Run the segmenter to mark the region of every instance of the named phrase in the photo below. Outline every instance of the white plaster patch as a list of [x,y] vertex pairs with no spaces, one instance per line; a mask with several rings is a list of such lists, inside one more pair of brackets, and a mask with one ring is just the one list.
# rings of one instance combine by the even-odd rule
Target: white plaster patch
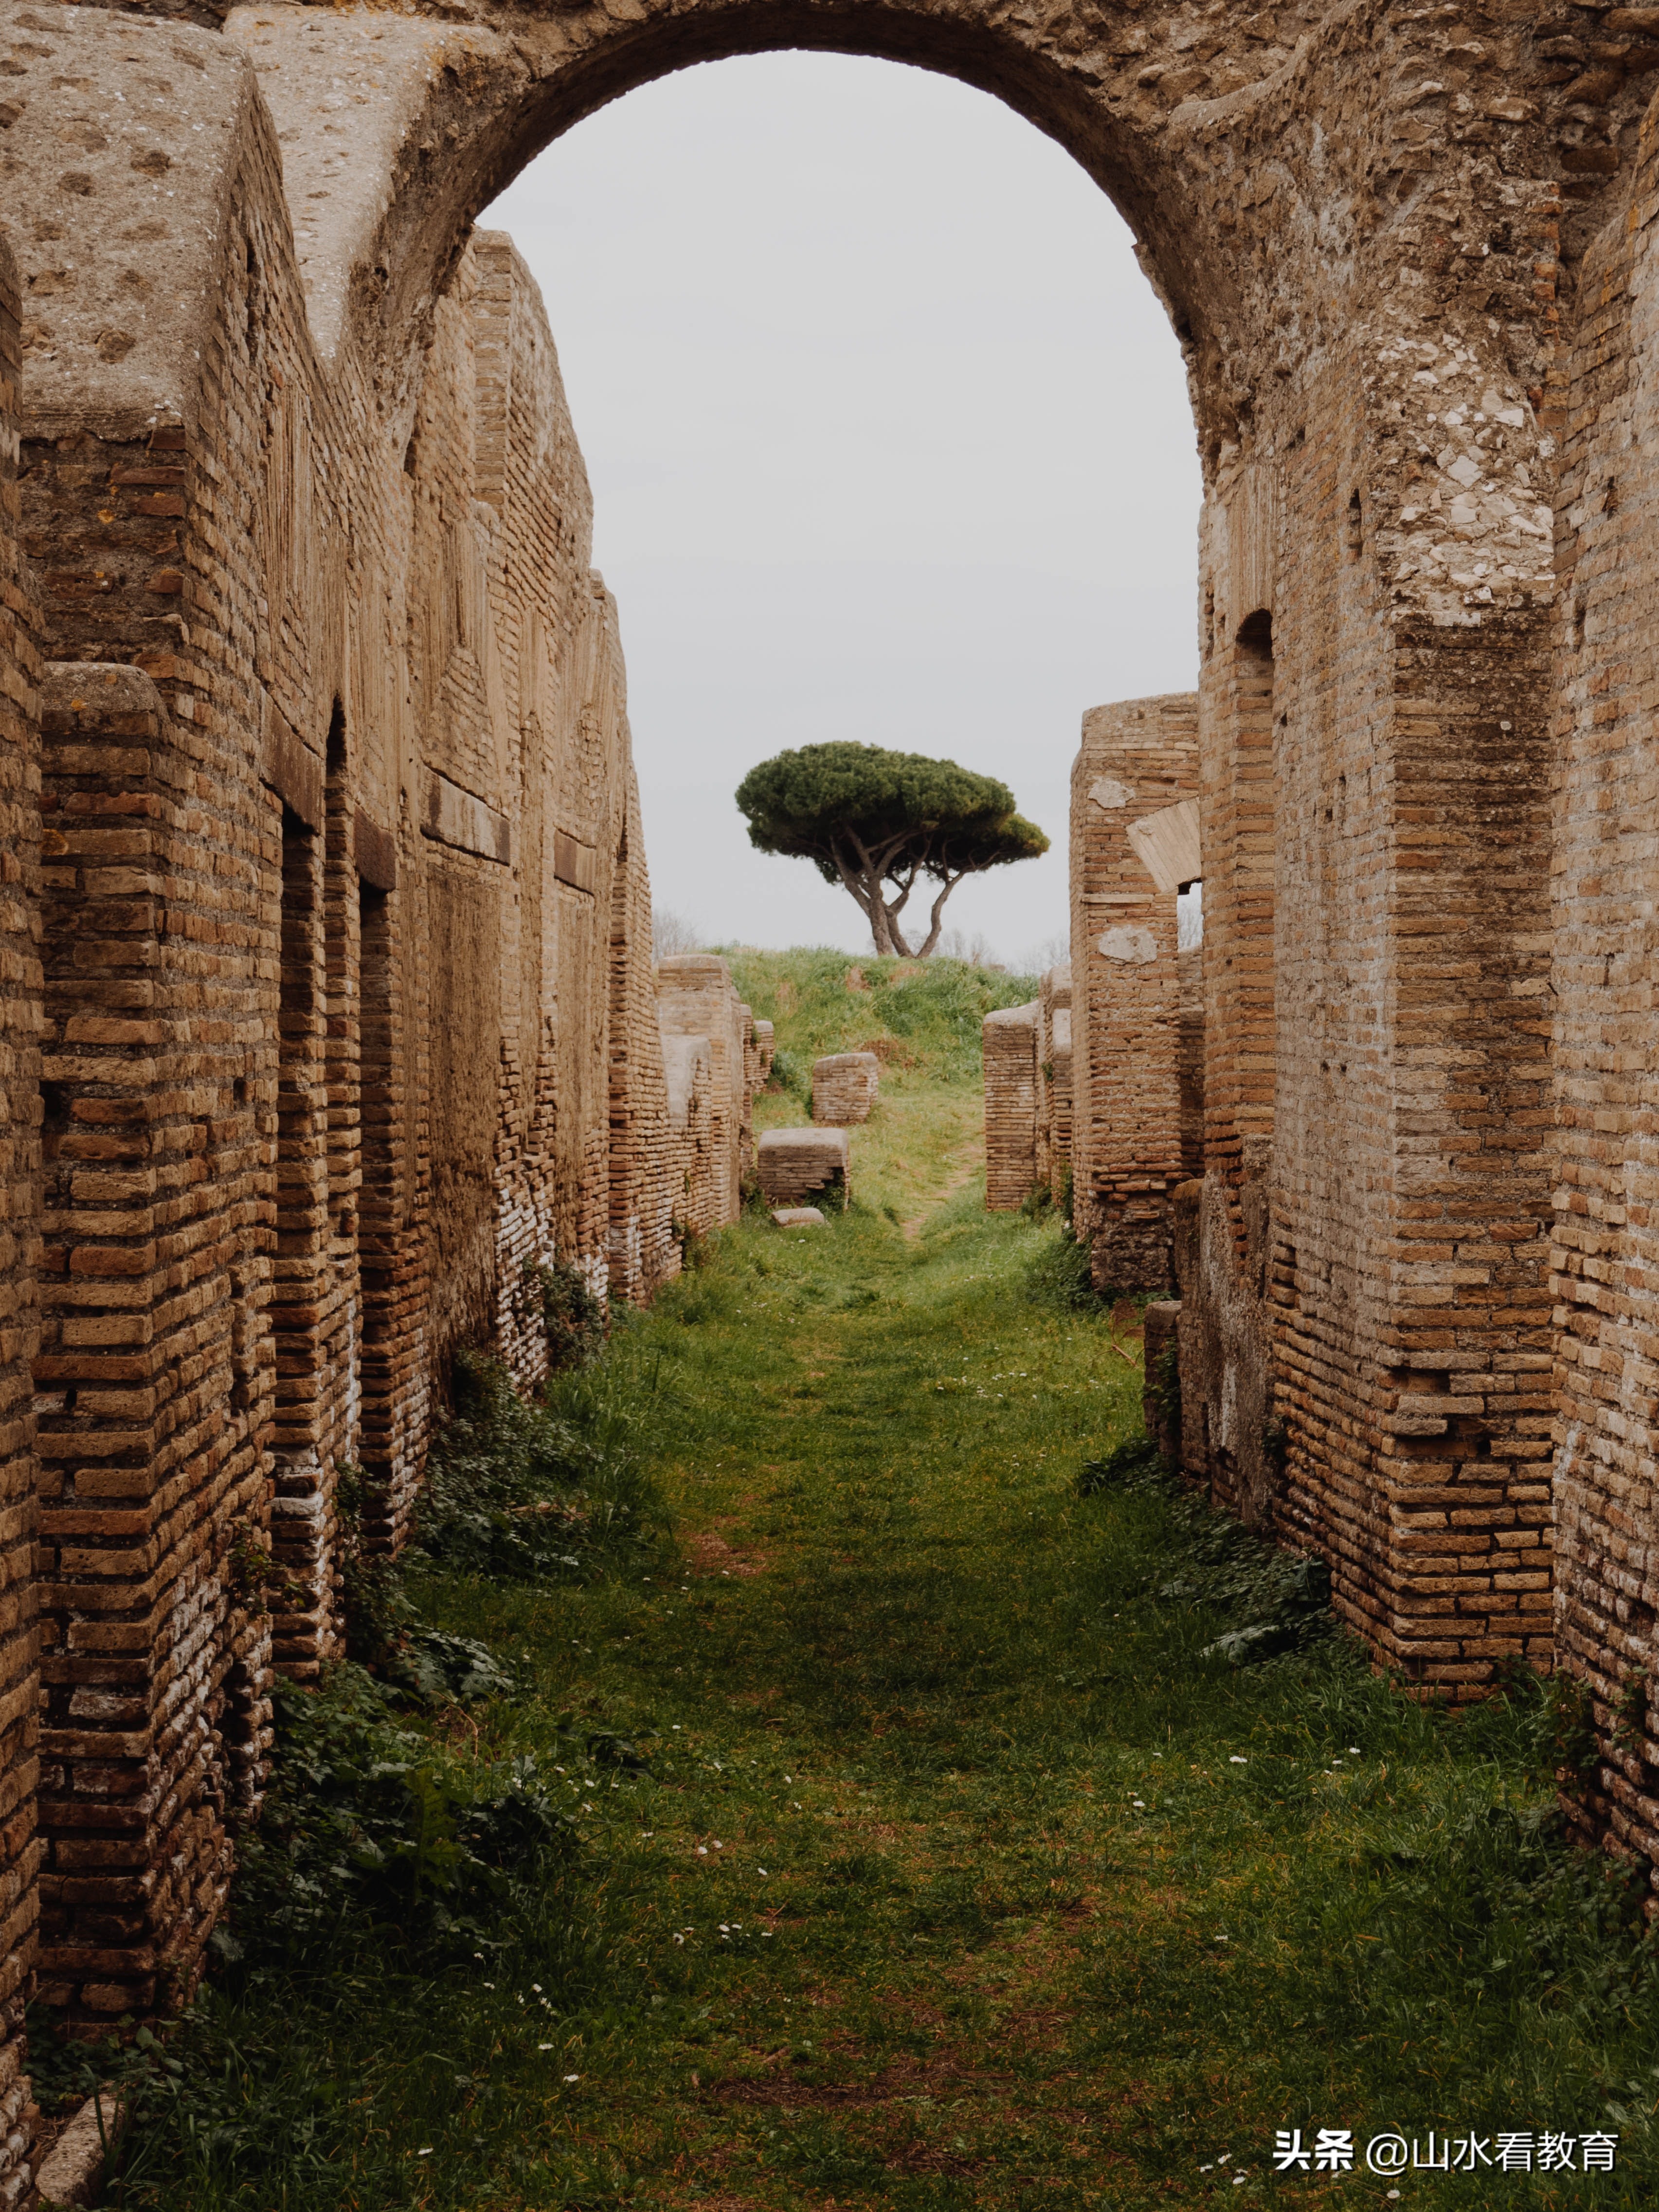
[[1089,796],[1096,805],[1105,811],[1123,809],[1130,804],[1134,796],[1133,787],[1112,778],[1101,778],[1090,787]]
[[1097,942],[1096,951],[1103,957],[1119,962],[1143,964],[1154,961],[1158,956],[1157,943],[1151,930],[1143,927],[1121,925],[1105,931]]

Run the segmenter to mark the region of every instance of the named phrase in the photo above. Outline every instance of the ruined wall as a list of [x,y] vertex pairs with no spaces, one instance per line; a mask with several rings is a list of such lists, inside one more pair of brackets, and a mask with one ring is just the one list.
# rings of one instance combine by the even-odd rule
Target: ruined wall
[[1037,1079],[1036,1041],[1038,1002],[995,1011],[983,1018],[982,1054],[986,1169],[986,1204],[988,1210],[1018,1210],[1037,1186]]
[[[1546,695],[1529,406],[1516,380],[1489,375],[1460,343],[1420,340],[1418,391],[1393,431],[1387,526],[1377,523],[1381,471],[1353,477],[1362,386],[1354,359],[1298,398],[1300,421],[1273,457],[1224,472],[1206,508],[1201,549],[1206,1177],[1197,1261],[1206,1352],[1188,1379],[1209,1424],[1194,1470],[1283,1536],[1331,1559],[1337,1607],[1405,1674],[1454,1697],[1476,1691],[1502,1658],[1547,1652],[1547,1564],[1542,1556],[1548,1409],[1532,1389],[1544,1335],[1542,1127],[1547,1108],[1540,1038],[1514,992],[1540,973],[1546,940],[1541,703]],[[1404,526],[1445,517],[1438,550],[1410,555],[1461,579],[1462,609],[1421,619],[1379,586],[1374,560],[1402,546]],[[1399,487],[1425,483],[1414,507]]]
[[[799,43],[953,70],[1033,118],[1115,196],[1184,347],[1207,494],[1200,548],[1205,1176],[1182,1188],[1198,1471],[1287,1540],[1323,1552],[1340,1609],[1428,1694],[1476,1692],[1509,1654],[1543,1656],[1552,1348],[1543,1275],[1550,981],[1559,1022],[1564,1646],[1600,1696],[1603,1729],[1650,1643],[1641,932],[1650,143],[1636,128],[1659,65],[1644,13],[1294,8],[1210,15],[1185,0],[1080,17],[1069,3],[643,0],[628,9],[200,10],[204,28],[154,14],[0,6],[0,215],[20,267],[25,541],[50,678],[42,987],[38,1584],[21,1581],[29,1500],[0,1570],[14,2007],[31,1910],[29,1606],[41,1605],[45,1988],[87,2027],[188,1984],[223,1885],[223,1805],[252,1790],[272,1663],[303,1678],[336,1649],[334,1469],[349,1451],[370,1470],[381,1541],[405,1525],[429,1415],[428,1380],[458,1339],[491,1335],[530,1379],[535,1304],[522,1268],[556,1253],[633,1293],[672,1271],[690,1202],[727,1218],[743,1169],[737,1099],[757,1048],[719,1024],[659,1042],[614,609],[588,571],[586,496],[538,310],[507,247],[468,231],[526,151],[629,85],[719,53]],[[0,1381],[21,1372],[30,1285],[27,683],[0,709],[9,1188],[22,1189],[0,1253]],[[1548,751],[1554,431],[1571,434],[1563,552],[1577,586]],[[1647,1738],[1605,1769],[1601,1814],[1644,1846]],[[289,1577],[273,1617],[259,1577],[268,1523]],[[23,1483],[30,1440],[6,1413],[7,1482]],[[1557,772],[1557,899],[1549,909],[1547,776]]]
[[1516,980],[1516,1014],[1540,1030],[1553,1018],[1555,1068],[1553,1291],[1559,1408],[1555,1471],[1559,1653],[1589,1690],[1602,1758],[1577,1817],[1651,1862],[1659,1861],[1659,1720],[1654,1707],[1659,1577],[1654,1468],[1659,1447],[1655,1388],[1659,1254],[1655,1205],[1654,884],[1659,789],[1653,710],[1659,666],[1654,611],[1659,571],[1659,482],[1652,462],[1659,412],[1653,349],[1659,325],[1659,262],[1652,223],[1659,207],[1659,135],[1650,112],[1635,149],[1627,202],[1586,258],[1582,282],[1585,313],[1566,368],[1562,498],[1558,513],[1560,680],[1553,719],[1553,966]]
[[17,477],[21,355],[17,270],[9,247],[0,240],[0,2205],[18,2204],[27,2185],[27,2082],[21,2072],[23,2009],[31,1989],[39,1911],[37,1807],[40,1732],[38,1500],[33,1365],[38,1349],[38,1275],[41,1240],[40,869],[40,612],[33,579],[21,554]]
[[1171,1284],[1172,1193],[1182,1173],[1176,893],[1154,879],[1144,848],[1151,823],[1198,796],[1197,699],[1184,694],[1098,708],[1086,714],[1072,781],[1071,845],[1074,1117],[1072,1147],[1075,1233],[1091,1246],[1094,1279],[1103,1291],[1164,1292]]
[[[679,1085],[689,1099],[698,1080],[706,1085],[709,1131],[707,1148],[685,1154],[677,1181],[684,1194],[676,1203],[681,1219],[699,1236],[737,1220],[742,1208],[744,1179],[754,1168],[753,1099],[761,1079],[751,1010],[739,1000],[726,961],[714,955],[689,954],[666,957],[657,965],[657,1016],[666,1051],[673,1040],[694,1040],[703,1050],[687,1056],[681,1047]],[[707,1075],[697,1079],[692,1070],[706,1056]]]
[[1072,970],[1064,963],[1046,971],[1040,981],[1036,1028],[1036,1168],[1037,1181],[1059,1202],[1066,1188],[1071,1170],[1072,1111]]
[[[38,1453],[42,1521],[41,1993],[88,2027],[169,2002],[191,1984],[229,1873],[227,1816],[258,1796],[273,1665],[303,1680],[340,1649],[337,1475],[354,1458],[370,1477],[370,1540],[399,1542],[419,1480],[434,1378],[458,1341],[489,1342],[532,1383],[545,1362],[532,1265],[556,1256],[637,1297],[678,1267],[667,1097],[649,963],[649,908],[615,605],[588,568],[589,496],[540,303],[508,240],[481,234],[455,264],[390,411],[358,356],[319,354],[304,222],[296,258],[274,123],[240,47],[206,32],[96,13],[10,11],[16,132],[3,149],[5,214],[32,303],[23,387],[23,543],[41,581],[48,672],[40,815],[48,860],[31,927],[44,936],[44,1192]],[[15,1601],[14,1766],[33,1748],[31,1584]],[[12,1819],[18,1925],[31,1913],[32,1797]],[[26,1186],[33,1162],[9,1095],[8,1136]],[[716,1143],[708,1175],[735,1180]]]

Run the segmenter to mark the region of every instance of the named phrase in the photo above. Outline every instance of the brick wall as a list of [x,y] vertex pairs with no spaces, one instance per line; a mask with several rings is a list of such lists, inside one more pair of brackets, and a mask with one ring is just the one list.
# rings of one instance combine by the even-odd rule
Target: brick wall
[[[374,1539],[406,1528],[446,1352],[485,1341],[532,1382],[540,1365],[529,1264],[556,1254],[642,1297],[678,1261],[675,1235],[731,1217],[760,1055],[734,994],[701,1027],[659,1035],[616,611],[591,569],[588,493],[539,304],[508,244],[470,235],[476,210],[536,144],[592,106],[688,59],[729,50],[733,17],[665,0],[627,10],[517,9],[499,21],[275,4],[232,11],[228,27],[9,0],[0,186],[22,304],[21,521],[47,682],[39,906],[32,908],[29,591],[14,566],[9,704],[0,708],[1,1019],[8,1189],[22,1194],[0,1249],[0,2119],[20,2109],[14,2010],[30,1970],[33,1808],[43,1862],[43,1985],[88,2028],[189,1985],[223,1889],[227,1814],[257,1794],[269,1667],[308,1676],[337,1648],[336,1475],[358,1455],[370,1474]],[[852,15],[833,34],[990,84],[1114,185],[1186,350],[1207,503],[1200,541],[1205,1165],[1193,1166],[1192,1023],[1154,1176],[1174,1215],[1190,1464],[1240,1509],[1332,1559],[1337,1605],[1425,1694],[1473,1695],[1511,1653],[1542,1660],[1553,1350],[1561,1390],[1562,1643],[1599,1709],[1635,1711],[1654,1607],[1642,1070],[1651,87],[1649,47],[1565,80],[1534,40],[1555,27],[1511,17],[1316,9],[1212,21],[1176,0],[1083,27],[1064,2]],[[1589,1816],[1651,1850],[1650,1721],[1638,1712]],[[1561,561],[1575,587],[1550,659],[1553,433],[1566,435]],[[37,1170],[27,1015],[37,922],[44,969]],[[1093,1095],[1077,1047],[1075,1157],[1086,1227]],[[39,1299],[38,1433],[15,1409]],[[1553,1177],[1559,1334],[1551,1335],[1542,1237]],[[265,1609],[263,1547],[283,1555],[284,1610]],[[38,1499],[42,1565],[23,1571]]]
[[1091,1243],[1096,1285],[1114,1293],[1165,1291],[1171,1282],[1172,1193],[1182,1175],[1176,898],[1172,889],[1160,889],[1131,838],[1131,830],[1198,795],[1197,699],[1183,694],[1097,708],[1086,714],[1072,780],[1071,870],[1074,1116],[1073,1140],[1073,1218],[1079,1237]]
[[38,1347],[38,1279],[41,1230],[40,1092],[40,614],[33,577],[21,555],[17,477],[21,359],[17,271],[9,246],[0,239],[0,2204],[16,2205],[27,2190],[27,2082],[21,2074],[23,2008],[31,1990],[40,1906],[38,1812],[40,1698],[36,1549],[38,1502],[33,1365]]
[[1555,1619],[1560,1658],[1589,1692],[1601,1759],[1575,1818],[1652,1863],[1659,1861],[1659,1720],[1654,1707],[1659,1556],[1656,1552],[1654,1332],[1659,1312],[1659,1245],[1651,1158],[1655,826],[1655,581],[1659,554],[1659,485],[1652,459],[1659,398],[1650,366],[1659,300],[1654,222],[1659,209],[1659,133],[1650,113],[1636,145],[1626,206],[1587,255],[1580,280],[1583,318],[1562,375],[1564,447],[1557,551],[1562,581],[1553,733],[1553,961],[1520,981],[1516,1013],[1554,1036],[1553,1252],[1555,1381],[1559,1392],[1554,1487],[1559,1582]]
[[1036,1170],[1038,1182],[1060,1201],[1066,1187],[1071,1170],[1072,1114],[1072,970],[1064,963],[1046,971],[1041,979],[1036,1028]]
[[[1537,1387],[1548,1346],[1542,1273],[1547,1100],[1542,1035],[1527,1000],[1547,952],[1543,703],[1548,692],[1540,587],[1505,580],[1493,559],[1448,551],[1467,611],[1431,623],[1381,590],[1377,477],[1359,472],[1370,429],[1358,364],[1336,362],[1318,392],[1305,392],[1277,456],[1223,477],[1204,526],[1203,792],[1206,1182],[1189,1204],[1181,1330],[1190,1466],[1222,1498],[1332,1561],[1337,1607],[1406,1676],[1451,1698],[1476,1693],[1507,1656],[1548,1656],[1548,1400]],[[1455,349],[1420,389],[1454,410],[1450,426],[1411,428],[1388,489],[1402,526],[1416,514],[1398,487],[1402,469],[1475,471],[1459,440],[1491,470],[1527,413],[1512,380],[1489,379],[1471,400],[1467,365]],[[1513,543],[1530,545],[1531,516],[1520,515]]]
[[982,1052],[987,1207],[990,1210],[1018,1210],[1037,1185],[1037,1001],[988,1013],[982,1022]]
[[[649,952],[649,908],[616,605],[589,567],[590,498],[539,298],[507,240],[480,234],[458,258],[390,399],[362,354],[319,355],[305,226],[293,247],[276,131],[241,49],[210,33],[91,12],[19,47],[22,124],[8,185],[34,299],[24,388],[23,544],[41,580],[48,652],[40,903],[7,911],[45,942],[43,1063],[5,1063],[45,1099],[42,1249],[8,1248],[40,1298],[38,1483],[23,1459],[0,1462],[44,1510],[40,1580],[23,1583],[0,1644],[0,1697],[12,1698],[14,1928],[33,1917],[33,1602],[41,1614],[41,1992],[89,2031],[186,1992],[226,1890],[233,1815],[258,1802],[273,1667],[307,1680],[341,1648],[337,1482],[350,1461],[366,1471],[369,1541],[402,1541],[448,1352],[461,1341],[493,1346],[529,1385],[545,1363],[531,1267],[556,1255],[638,1298],[678,1267],[687,1166],[671,1121]],[[745,1140],[747,1036],[730,986],[724,1075],[690,1113],[697,1188],[731,1218]],[[109,246],[63,245],[50,148],[66,118],[86,141],[85,199]],[[111,319],[153,235],[184,236],[167,270],[179,311]],[[36,1161],[7,1093],[14,1179],[27,1191]],[[33,811],[4,820],[27,890]],[[21,794],[33,769],[21,722],[4,735]],[[12,1371],[34,1350],[21,1282]]]
[[744,1178],[754,1165],[753,1099],[760,1082],[760,1061],[751,1010],[738,998],[726,961],[714,955],[693,954],[668,957],[656,965],[657,1015],[665,1054],[672,1054],[671,1088],[679,1146],[669,1154],[675,1216],[684,1230],[700,1237],[737,1220],[742,1207]]

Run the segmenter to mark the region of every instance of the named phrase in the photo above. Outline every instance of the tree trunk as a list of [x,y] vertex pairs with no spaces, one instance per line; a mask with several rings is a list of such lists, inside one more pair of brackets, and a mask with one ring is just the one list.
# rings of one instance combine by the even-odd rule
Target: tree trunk
[[951,893],[962,878],[961,874],[946,880],[933,905],[928,934],[916,957],[929,957],[935,950],[941,933],[943,908]]

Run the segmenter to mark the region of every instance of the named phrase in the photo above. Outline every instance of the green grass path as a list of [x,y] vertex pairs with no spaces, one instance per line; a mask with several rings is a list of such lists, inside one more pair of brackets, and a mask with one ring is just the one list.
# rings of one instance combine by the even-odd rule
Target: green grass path
[[[1455,1723],[1410,1704],[1330,1625],[1243,1668],[1206,1652],[1224,1633],[1282,1617],[1295,1567],[1158,1474],[1079,1495],[1079,1469],[1139,1430],[1139,1377],[1097,1308],[1070,1304],[1059,1227],[982,1212],[978,1025],[986,1009],[1030,995],[1030,979],[818,952],[734,954],[740,988],[787,1047],[762,1122],[799,1121],[813,1054],[867,1046],[884,1055],[882,1104],[854,1139],[854,1209],[822,1231],[787,1236],[752,1216],[721,1237],[573,1389],[598,1392],[647,1454],[676,1533],[658,1552],[599,1547],[554,1583],[411,1568],[409,1586],[428,1626],[484,1639],[517,1674],[513,1693],[401,1722],[451,1779],[526,1754],[556,1790],[582,1840],[562,1876],[548,1859],[501,1923],[442,1942],[336,1898],[337,1934],[321,1953],[258,1942],[256,1886],[233,1909],[248,1956],[226,1965],[155,2071],[122,2201],[145,2212],[959,2212],[1279,2203],[1487,2208],[1651,2205],[1659,1997],[1632,1888],[1564,1844],[1552,1814],[1567,1711],[1534,1685]],[[374,1773],[311,1773],[303,1729],[283,1745],[277,1784],[314,1840],[335,1804],[394,1808],[416,1870],[452,1847],[438,1823],[420,1836],[421,1771],[377,1796]],[[1491,2157],[1472,2172],[1271,2172],[1274,2130],[1352,2130],[1357,2148],[1393,2126],[1427,2159]],[[1586,2130],[1619,2135],[1612,2175],[1581,2170]],[[1503,2131],[1532,2137],[1530,2172],[1497,2166]],[[1545,2133],[1573,2139],[1571,2172],[1539,2172]]]
[[[1229,1525],[1161,1486],[1079,1500],[1077,1468],[1138,1424],[1139,1374],[1109,1348],[1105,1324],[1031,1297],[1031,1273],[1057,1231],[983,1213],[977,1187],[951,1200],[916,1241],[863,1212],[808,1236],[745,1223],[611,1355],[654,1381],[684,1559],[669,1577],[570,1593],[451,1591],[457,1624],[536,1655],[549,1704],[592,1711],[651,1746],[650,1775],[566,1777],[605,1877],[589,1935],[591,1986],[544,2012],[503,1986],[494,2009],[520,2135],[504,2166],[498,2120],[423,2203],[534,2207],[624,2203],[692,2208],[1144,2206],[1279,2199],[1451,2204],[1640,2203],[1653,2060],[1604,1888],[1536,1830],[1548,1789],[1527,1765],[1525,1710],[1448,1725],[1371,1680],[1346,1639],[1237,1671],[1198,1656],[1285,1571]],[[1620,2128],[1624,2154],[1614,2177],[1270,2174],[1274,2129],[1396,2125],[1416,2138]],[[443,2130],[460,2150],[470,2100],[463,2096]]]

